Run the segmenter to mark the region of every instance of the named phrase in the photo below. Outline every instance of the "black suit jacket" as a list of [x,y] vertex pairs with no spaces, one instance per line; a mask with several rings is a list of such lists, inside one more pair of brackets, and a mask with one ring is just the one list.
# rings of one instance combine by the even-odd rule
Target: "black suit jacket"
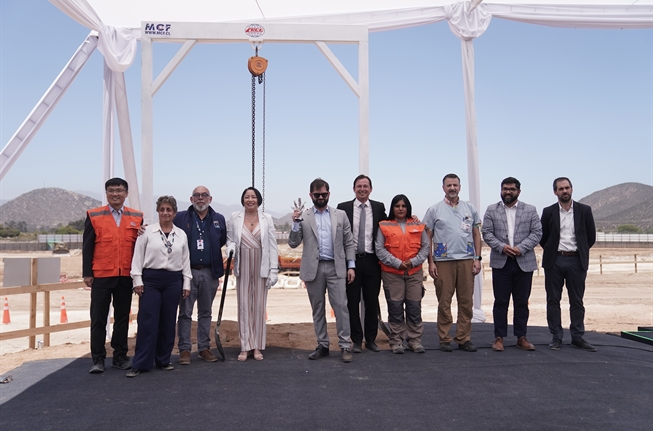
[[[373,228],[372,249],[374,254],[375,247],[375,243],[379,225],[379,222],[387,219],[385,207],[383,203],[378,201],[368,200],[372,210]],[[342,202],[338,204],[337,209],[343,210],[346,214],[349,220],[353,233],[354,226],[353,213],[355,198],[354,200]]]
[[[591,208],[592,207],[573,201],[575,235],[578,251],[582,266],[587,271],[589,263],[589,250],[594,244],[596,240],[596,230]],[[548,269],[553,266],[557,255],[560,238],[560,219],[559,204],[556,203],[548,207],[544,208],[541,219],[542,227],[542,236],[540,243],[544,250],[542,264],[543,269]]]

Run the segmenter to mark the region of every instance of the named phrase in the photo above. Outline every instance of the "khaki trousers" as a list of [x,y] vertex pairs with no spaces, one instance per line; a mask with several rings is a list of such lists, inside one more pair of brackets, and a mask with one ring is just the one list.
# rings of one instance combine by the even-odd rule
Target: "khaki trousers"
[[438,273],[438,277],[434,284],[438,301],[438,313],[437,317],[439,342],[451,342],[450,329],[452,324],[451,301],[455,292],[458,306],[456,334],[454,341],[460,345],[469,340],[472,328],[471,321],[473,314],[473,294],[474,288],[473,259],[442,261],[436,262]]
[[421,344],[424,327],[421,315],[421,302],[423,295],[423,272],[421,268],[414,275],[400,275],[382,271],[381,275],[383,282],[383,287],[388,305],[388,324],[390,333],[388,337],[391,346],[403,344],[403,339],[407,340],[409,346]]

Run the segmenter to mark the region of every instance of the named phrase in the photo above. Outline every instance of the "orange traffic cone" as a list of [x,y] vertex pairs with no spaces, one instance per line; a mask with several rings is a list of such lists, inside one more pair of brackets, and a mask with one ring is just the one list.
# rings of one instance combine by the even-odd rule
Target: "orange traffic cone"
[[331,311],[330,316],[333,318],[335,318],[335,312],[333,308],[331,308]]
[[132,324],[132,310],[130,307],[129,316],[129,324]]
[[61,305],[60,324],[67,323],[68,323],[65,301],[64,296],[62,296]]
[[9,310],[8,301],[7,297],[5,297],[4,305],[3,310],[3,317],[2,324],[9,324],[11,323]]

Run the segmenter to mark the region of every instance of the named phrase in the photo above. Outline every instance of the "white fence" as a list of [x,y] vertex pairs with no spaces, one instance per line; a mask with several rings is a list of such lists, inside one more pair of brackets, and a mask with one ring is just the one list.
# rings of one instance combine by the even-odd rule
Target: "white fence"
[[624,243],[653,243],[653,234],[617,234],[609,233],[597,232],[597,242]]

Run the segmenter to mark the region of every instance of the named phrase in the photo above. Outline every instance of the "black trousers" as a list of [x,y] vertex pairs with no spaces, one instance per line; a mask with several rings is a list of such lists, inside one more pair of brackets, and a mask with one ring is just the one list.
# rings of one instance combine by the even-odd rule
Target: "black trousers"
[[90,307],[91,327],[90,331],[91,345],[91,352],[93,360],[106,357],[106,351],[105,347],[107,318],[112,300],[114,308],[114,322],[111,343],[114,359],[128,354],[128,340],[129,316],[132,298],[132,278],[124,276],[95,278],[91,290],[91,303]]
[[584,332],[584,320],[585,310],[583,301],[587,271],[583,269],[579,256],[567,256],[557,255],[553,266],[545,271],[545,288],[547,296],[547,320],[549,329],[554,339],[563,340],[563,329],[561,323],[561,313],[560,304],[563,287],[566,283],[570,308],[570,331],[572,340],[579,340],[583,338]]
[[494,296],[495,299],[493,309],[494,331],[495,337],[506,337],[508,333],[508,310],[511,296],[512,296],[514,312],[513,317],[513,334],[517,337],[526,336],[529,313],[528,303],[532,286],[532,272],[523,272],[515,259],[508,257],[506,264],[501,269],[493,268],[492,273],[493,280],[492,280]]
[[[361,344],[364,336],[366,342],[375,342],[378,330],[378,324],[379,304],[378,299],[380,291],[381,279],[381,270],[378,259],[375,254],[367,254],[364,256],[356,256],[356,275],[355,279],[352,283],[347,285],[347,297],[352,343]],[[361,323],[360,308],[361,292],[363,298],[365,307],[364,324],[364,329]]]

